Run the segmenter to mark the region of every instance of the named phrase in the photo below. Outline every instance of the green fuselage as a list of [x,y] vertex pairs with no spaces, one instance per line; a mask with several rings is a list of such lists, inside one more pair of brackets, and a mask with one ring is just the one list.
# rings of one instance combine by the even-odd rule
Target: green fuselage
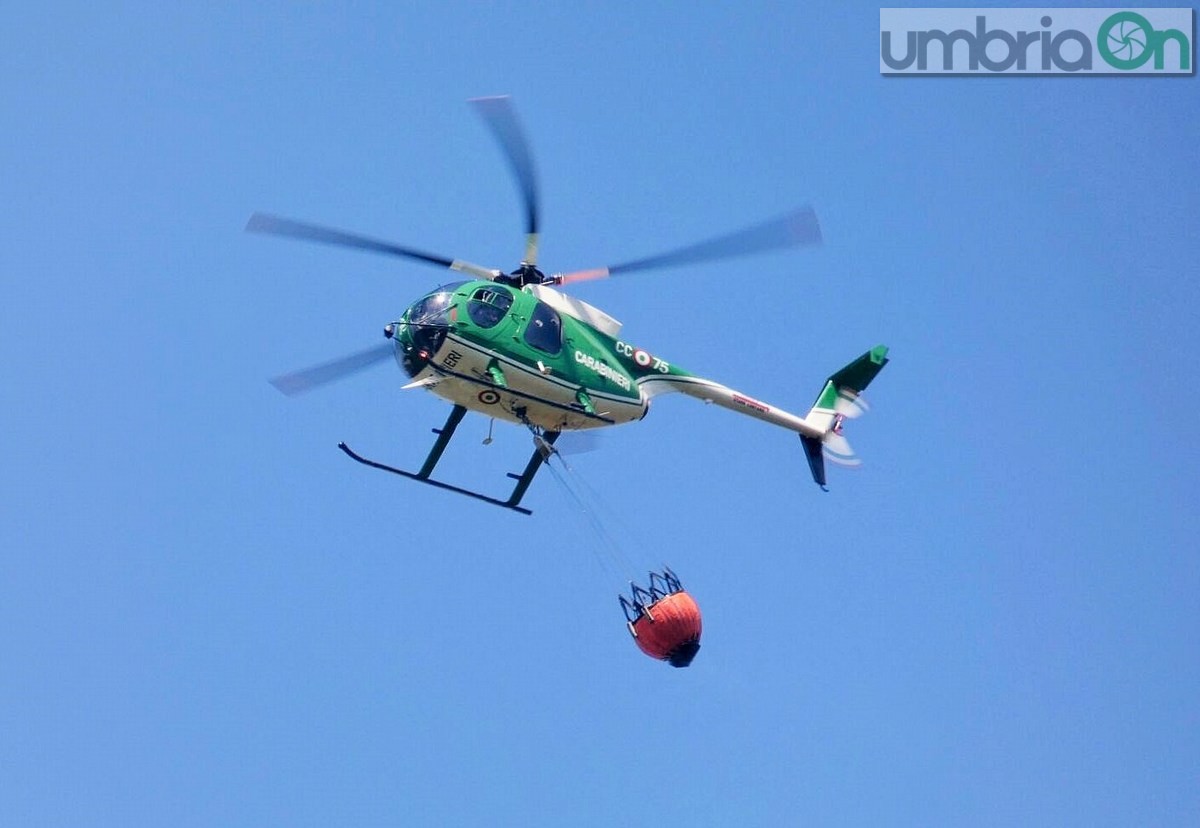
[[[478,280],[441,287],[415,302],[388,331],[394,338],[396,359],[417,385],[457,404],[493,417],[553,431],[586,429],[637,421],[646,415],[652,397],[666,392],[680,392],[809,437],[820,438],[829,430],[832,416],[816,420],[775,407],[716,382],[692,374],[620,338],[620,324],[602,312],[546,286],[534,285],[518,288],[493,281]],[[877,349],[870,359],[881,362],[887,349]]]
[[409,376],[442,397],[487,415],[555,430],[589,428],[632,421],[645,416],[649,395],[642,386],[648,378],[688,375],[578,317],[593,314],[592,321],[619,335],[619,325],[596,310],[544,287],[524,290],[490,281],[472,281],[441,287],[414,303],[394,326],[397,359]]

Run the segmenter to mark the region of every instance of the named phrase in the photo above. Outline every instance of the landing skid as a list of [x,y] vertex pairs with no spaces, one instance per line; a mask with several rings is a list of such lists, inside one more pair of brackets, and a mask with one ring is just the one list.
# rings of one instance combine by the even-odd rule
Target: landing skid
[[337,446],[351,458],[362,464],[405,477],[412,480],[464,495],[527,515],[533,514],[530,509],[519,506],[520,502],[542,464],[548,462],[553,450],[553,445],[562,432],[550,431],[539,434],[535,432],[535,450],[521,474],[508,473],[508,477],[518,481],[507,501],[432,479],[431,475],[467,410],[464,406],[455,404],[443,428],[432,430],[439,436],[420,470],[414,473],[390,466],[364,457],[356,453],[343,441]]

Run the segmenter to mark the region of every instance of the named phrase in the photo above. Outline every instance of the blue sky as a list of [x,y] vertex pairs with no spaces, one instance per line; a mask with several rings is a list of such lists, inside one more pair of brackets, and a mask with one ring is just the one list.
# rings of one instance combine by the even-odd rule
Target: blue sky
[[[1196,356],[1200,106],[1195,78],[880,78],[877,7],[849,3],[832,10],[734,4],[566,4],[547,11],[520,4],[189,4],[31,5],[9,11],[0,37],[5,297],[0,335],[6,357],[0,557],[0,821],[6,825],[618,824],[636,818],[706,825],[1179,825],[1200,822],[1200,557],[1197,546]],[[812,486],[798,442],[786,432],[684,399],[660,399],[645,422],[612,430],[572,465],[632,571],[606,566],[606,545],[550,475],[534,483],[528,519],[361,468],[336,451],[337,441],[405,467],[420,463],[448,408],[388,365],[294,401],[277,394],[265,378],[378,342],[381,327],[442,276],[433,268],[242,233],[253,210],[275,211],[498,267],[515,265],[522,245],[517,192],[494,142],[464,100],[512,93],[540,168],[546,270],[601,266],[674,247],[811,202],[823,221],[824,247],[582,284],[576,293],[623,321],[628,339],[688,369],[792,410],[806,410],[828,373],[879,342],[893,358],[871,390],[872,413],[848,431],[867,467],[831,473],[830,494]],[[626,579],[668,562],[704,609],[704,646],[692,667],[677,671],[641,656],[625,633],[615,597]],[[469,416],[443,464],[447,480],[497,492],[528,454],[528,435],[506,426],[485,449],[486,420]]]

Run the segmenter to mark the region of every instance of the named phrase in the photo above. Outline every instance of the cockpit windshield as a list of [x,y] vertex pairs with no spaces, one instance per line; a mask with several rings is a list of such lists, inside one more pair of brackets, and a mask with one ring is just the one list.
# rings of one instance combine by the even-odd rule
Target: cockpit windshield
[[415,376],[426,367],[431,359],[441,348],[449,334],[455,292],[465,281],[440,286],[412,304],[405,312],[401,320],[398,338],[403,350],[403,365],[409,376]]
[[430,326],[444,326],[448,324],[447,312],[451,304],[454,292],[463,282],[440,286],[432,292],[412,305],[407,312],[405,321],[413,325]]

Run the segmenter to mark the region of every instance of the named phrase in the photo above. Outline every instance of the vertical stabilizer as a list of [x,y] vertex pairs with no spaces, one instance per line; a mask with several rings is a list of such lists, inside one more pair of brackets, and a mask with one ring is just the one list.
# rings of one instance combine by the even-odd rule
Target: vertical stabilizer
[[857,418],[869,409],[860,395],[888,362],[888,348],[880,344],[830,376],[805,418],[805,423],[821,434],[820,438],[801,435],[807,460],[815,482],[824,489],[826,483],[824,458],[844,466],[856,466],[861,464],[842,432],[844,420]]

